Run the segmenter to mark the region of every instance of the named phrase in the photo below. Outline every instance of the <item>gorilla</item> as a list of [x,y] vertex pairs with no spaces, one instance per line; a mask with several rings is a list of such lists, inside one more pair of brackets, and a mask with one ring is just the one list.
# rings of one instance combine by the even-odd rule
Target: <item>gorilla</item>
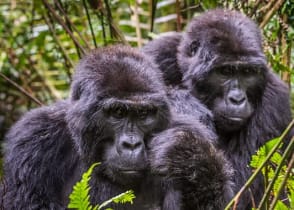
[[[11,128],[6,137],[5,144],[5,184],[2,188],[4,209],[26,209],[35,210],[46,209],[53,210],[66,209],[68,198],[73,186],[93,163],[100,162],[99,166],[94,169],[90,183],[90,199],[92,204],[98,204],[129,189],[133,189],[136,196],[133,204],[114,204],[110,207],[117,209],[140,210],[162,209],[166,210],[189,209],[222,209],[232,196],[231,168],[223,154],[215,148],[216,136],[209,122],[211,115],[209,111],[185,91],[168,92],[165,87],[161,73],[153,63],[139,52],[129,47],[119,45],[95,50],[82,59],[76,69],[71,88],[71,95],[68,99],[30,111]],[[184,99],[188,99],[186,105],[182,103]],[[192,112],[191,107],[199,109]]]
[[[268,140],[279,136],[291,121],[291,113],[289,101],[289,93],[285,84],[269,69],[262,47],[262,40],[259,28],[253,21],[239,12],[219,9],[206,12],[195,18],[189,23],[185,32],[177,33],[151,41],[143,48],[143,52],[148,55],[159,67],[163,74],[166,85],[174,89],[184,88],[209,108],[213,113],[216,130],[219,137],[217,148],[223,151],[233,167],[235,173],[233,181],[235,185],[234,192],[238,192],[251,174],[252,170],[248,166],[251,156],[262,145]],[[257,205],[263,192],[262,177],[259,177],[257,181],[251,186],[249,191],[240,198],[238,209],[251,209],[253,200]]]

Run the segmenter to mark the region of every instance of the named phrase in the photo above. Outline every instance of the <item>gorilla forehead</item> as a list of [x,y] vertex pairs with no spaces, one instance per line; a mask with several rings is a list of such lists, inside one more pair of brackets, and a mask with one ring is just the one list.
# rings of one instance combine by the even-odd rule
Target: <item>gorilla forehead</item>
[[195,38],[206,45],[214,46],[217,51],[221,53],[238,54],[248,53],[253,54],[259,54],[260,51],[262,51],[262,43],[260,31],[255,23],[250,19],[241,13],[235,11],[216,9],[217,10],[212,10],[197,17],[192,20],[187,29],[187,38],[195,39]]
[[94,87],[109,94],[122,95],[127,94],[148,92],[149,93],[153,93],[157,92],[164,87],[161,73],[153,63],[136,50],[126,46],[117,45],[104,48],[102,52],[99,48],[89,55],[83,58],[75,71],[74,82],[76,77],[80,81],[93,83]]

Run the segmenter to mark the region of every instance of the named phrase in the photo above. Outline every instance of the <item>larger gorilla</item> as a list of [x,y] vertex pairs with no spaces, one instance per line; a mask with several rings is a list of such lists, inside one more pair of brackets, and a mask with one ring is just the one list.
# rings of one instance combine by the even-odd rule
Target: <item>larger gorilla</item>
[[[196,118],[209,120],[209,112],[195,100],[184,92],[175,94],[173,98],[184,98],[189,99],[189,105],[185,107],[181,103],[174,100],[171,107],[160,72],[155,65],[135,50],[128,47],[116,46],[97,50],[85,57],[78,66],[73,81],[71,89],[71,97],[67,100],[49,106],[36,109],[28,113],[12,127],[6,138],[5,153],[5,177],[6,183],[4,188],[4,209],[27,209],[34,210],[47,209],[51,210],[66,209],[69,194],[73,185],[87,168],[95,162],[101,162],[92,175],[90,195],[92,204],[100,203],[122,192],[132,188],[135,192],[136,198],[133,205],[128,204],[111,206],[116,209],[143,210],[161,209],[166,210],[189,209],[222,209],[232,195],[230,176],[231,170],[222,153],[218,152],[214,147],[215,135],[207,125],[203,124]],[[185,114],[190,110],[189,106],[197,107],[200,115],[203,110],[203,117],[195,113],[193,118]]]
[[[257,149],[267,141],[280,135],[287,126],[291,120],[291,115],[288,90],[286,86],[267,66],[266,58],[263,52],[261,34],[256,24],[251,20],[239,12],[219,9],[207,12],[193,19],[184,33],[178,33],[157,39],[147,44],[142,50],[147,54],[157,63],[164,74],[165,83],[173,87],[180,86],[187,89],[211,110],[214,116],[214,120],[219,138],[218,147],[222,149],[235,169],[234,181],[236,193],[251,174],[251,170],[248,166],[251,155],[255,153]],[[239,202],[238,209],[251,209],[252,201],[257,204],[261,197],[263,190],[262,179],[261,177],[250,187],[251,192],[245,193]]]

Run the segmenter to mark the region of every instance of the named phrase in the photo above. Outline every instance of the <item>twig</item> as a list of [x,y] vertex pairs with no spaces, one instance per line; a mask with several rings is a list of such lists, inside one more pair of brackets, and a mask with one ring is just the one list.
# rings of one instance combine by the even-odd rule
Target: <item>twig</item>
[[180,11],[181,11],[180,5],[180,1],[178,0],[176,0],[176,7],[177,21],[177,30],[179,33],[182,29],[181,24],[181,15]]
[[261,27],[259,28],[263,28],[269,21],[274,14],[283,4],[285,0],[277,0],[275,4],[272,8],[272,9],[267,12],[264,17],[262,22],[261,22],[259,26]]
[[143,44],[142,40],[142,36],[141,32],[140,23],[138,11],[138,5],[137,0],[135,0],[134,4],[136,5],[132,6],[131,7],[133,11],[133,14],[135,22],[136,33],[137,39],[137,43],[139,48],[141,48]]
[[[287,147],[282,157],[281,161],[276,170],[274,176],[271,181],[266,190],[258,207],[258,209],[263,209],[266,202],[270,194],[275,182],[277,179],[279,175],[283,165],[283,162],[287,160],[289,155],[290,155],[292,150],[293,150],[294,140],[291,140],[290,144]],[[278,194],[277,197],[279,197]]]
[[71,31],[68,27],[64,22],[58,15],[55,11],[47,1],[48,0],[42,0],[44,5],[45,5],[45,6],[50,12],[53,16],[65,30],[69,35],[74,42],[79,48],[82,52],[84,55],[86,52],[86,50],[81,45],[75,37]]
[[92,38],[95,48],[97,48],[97,45],[95,35],[92,24],[90,14],[89,16],[89,12],[87,4],[85,0],[83,0],[83,4],[86,12],[87,18],[89,25],[92,37]]
[[[113,21],[111,10],[109,5],[108,0],[104,0],[104,1],[106,8],[106,15],[109,25],[111,39],[112,38],[114,37],[123,43],[127,45],[128,45],[128,43],[125,39],[123,35],[117,26]],[[102,8],[101,12],[102,11],[105,16],[105,12]]]
[[257,0],[255,3],[251,12],[249,15],[249,17],[253,17],[253,16],[256,12],[261,0]]
[[104,16],[103,11],[99,11],[99,14],[97,11],[96,15],[97,17],[100,21],[102,29],[102,34],[104,47],[107,43],[106,38],[106,34],[104,22]]
[[152,33],[154,29],[154,24],[156,9],[157,4],[157,0],[150,0],[150,11],[149,9],[150,13],[150,32]]
[[59,1],[55,0],[54,1],[55,3],[65,18],[65,19],[72,29],[78,34],[80,38],[85,44],[88,49],[91,49],[90,45],[88,43],[84,38],[77,28],[75,26],[68,17],[62,6]]
[[241,195],[251,184],[268,161],[269,161],[271,157],[276,151],[277,150],[284,139],[288,134],[292,128],[294,124],[294,118],[290,123],[286,129],[282,134],[279,139],[279,140],[276,144],[272,149],[265,159],[255,171],[247,181],[242,187],[232,200],[227,205],[225,209],[225,210],[229,210],[232,205],[236,202]]
[[44,104],[41,102],[36,98],[28,92],[23,88],[13,81],[7,77],[2,73],[0,71],[0,76],[5,80],[16,88],[25,95],[37,104],[41,106]]
[[[285,186],[289,176],[293,168],[294,162],[294,154],[293,154],[285,175],[283,181],[280,186],[277,192],[277,195],[272,202],[270,206],[269,210],[274,210],[274,208],[279,198],[279,196],[282,190]],[[294,142],[294,138],[292,138],[292,142]],[[293,149],[292,147],[292,151],[293,153]]]
[[[74,67],[74,63],[73,62],[67,54],[61,43],[58,38],[52,25],[49,19],[45,14],[44,17],[43,15],[45,21],[49,28],[50,32],[51,32],[54,39],[57,43],[57,44],[59,47],[66,61],[68,61],[71,67]],[[67,67],[66,70],[66,71],[69,78],[71,79],[71,73]]]

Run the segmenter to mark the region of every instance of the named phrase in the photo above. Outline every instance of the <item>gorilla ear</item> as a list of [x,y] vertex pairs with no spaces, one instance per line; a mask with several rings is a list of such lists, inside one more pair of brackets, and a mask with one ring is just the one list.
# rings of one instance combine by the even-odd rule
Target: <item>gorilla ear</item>
[[71,97],[70,97],[72,101],[74,101],[79,100],[82,93],[81,85],[78,83],[73,83],[72,87],[71,88],[72,92],[71,90]]
[[198,41],[193,41],[190,45],[190,55],[193,56],[196,54],[200,45],[200,42]]

